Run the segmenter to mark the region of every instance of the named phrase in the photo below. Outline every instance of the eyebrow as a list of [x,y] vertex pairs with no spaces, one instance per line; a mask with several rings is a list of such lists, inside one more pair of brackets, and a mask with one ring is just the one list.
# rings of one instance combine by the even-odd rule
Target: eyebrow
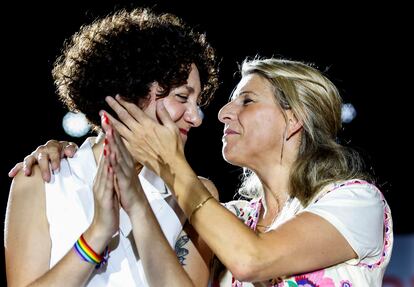
[[238,97],[248,94],[252,94],[256,96],[260,96],[259,95],[252,91],[242,91],[242,92],[236,95],[234,93],[233,96],[231,98],[232,100]]
[[191,93],[195,93],[193,92],[195,91],[193,87],[186,85],[184,87],[187,91],[187,92],[191,94]]

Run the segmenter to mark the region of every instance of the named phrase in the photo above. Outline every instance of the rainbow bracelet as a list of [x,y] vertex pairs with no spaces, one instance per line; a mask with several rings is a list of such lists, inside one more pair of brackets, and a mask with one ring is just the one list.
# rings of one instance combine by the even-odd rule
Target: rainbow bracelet
[[96,264],[96,269],[98,269],[107,262],[109,255],[109,250],[107,246],[105,249],[103,255],[100,255],[95,252],[87,243],[84,238],[82,234],[76,242],[73,247],[76,252],[83,260],[93,264]]

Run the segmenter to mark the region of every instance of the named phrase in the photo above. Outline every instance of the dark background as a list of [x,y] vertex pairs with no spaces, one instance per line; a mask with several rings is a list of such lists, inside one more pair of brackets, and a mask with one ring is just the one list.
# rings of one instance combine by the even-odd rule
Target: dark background
[[345,101],[353,103],[358,113],[353,122],[345,125],[341,135],[343,142],[356,148],[364,154],[377,177],[378,183],[389,203],[393,213],[395,234],[414,232],[414,225],[410,222],[409,209],[411,205],[408,171],[412,169],[411,164],[412,146],[408,143],[412,132],[408,128],[409,104],[412,92],[409,68],[413,58],[408,52],[408,39],[412,36],[405,13],[409,9],[401,6],[396,2],[363,6],[355,4],[283,4],[276,1],[249,1],[230,3],[223,1],[107,1],[98,2],[54,1],[47,3],[27,3],[16,1],[1,8],[3,12],[1,41],[2,95],[2,126],[1,195],[1,211],[4,215],[11,180],[6,176],[9,169],[38,146],[53,138],[71,140],[81,144],[83,139],[71,138],[62,131],[61,120],[66,111],[56,98],[50,73],[52,65],[62,46],[64,40],[78,30],[81,25],[121,7],[148,6],[157,10],[176,14],[200,31],[204,31],[221,59],[221,86],[212,105],[205,110],[205,121],[201,127],[192,131],[187,146],[187,156],[198,174],[212,179],[219,188],[222,202],[233,198],[240,170],[225,163],[221,157],[221,144],[222,126],[217,119],[217,113],[220,107],[227,102],[230,93],[237,81],[237,63],[241,63],[245,56],[276,56],[315,63],[339,88]]

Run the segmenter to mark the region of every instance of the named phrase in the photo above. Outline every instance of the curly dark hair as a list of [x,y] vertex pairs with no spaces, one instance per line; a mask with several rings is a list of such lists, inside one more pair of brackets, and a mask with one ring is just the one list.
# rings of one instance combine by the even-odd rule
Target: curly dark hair
[[106,108],[105,97],[119,94],[128,102],[138,103],[147,98],[151,84],[155,81],[163,88],[163,93],[159,96],[167,96],[171,89],[185,84],[193,63],[197,66],[200,76],[202,91],[199,104],[204,106],[208,104],[218,86],[218,68],[214,50],[205,39],[205,35],[194,31],[173,14],[157,14],[146,8],[139,8],[131,11],[121,10],[82,27],[64,46],[62,54],[55,62],[52,73],[60,99],[71,111],[80,111],[84,113],[95,129],[100,125],[99,110]]

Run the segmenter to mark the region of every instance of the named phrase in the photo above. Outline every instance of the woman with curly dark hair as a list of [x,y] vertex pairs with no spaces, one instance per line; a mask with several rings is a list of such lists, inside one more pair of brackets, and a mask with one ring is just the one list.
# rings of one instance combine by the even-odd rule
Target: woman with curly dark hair
[[[62,161],[60,169],[44,180],[38,167],[34,168],[31,176],[26,178],[21,171],[15,178],[11,188],[6,218],[5,241],[7,276],[9,286],[46,286],[54,285],[77,286],[165,286],[171,282],[171,277],[180,282],[180,278],[197,286],[207,286],[209,272],[208,268],[212,255],[210,250],[189,226],[174,197],[161,178],[146,168],[134,162],[122,142],[117,145],[122,152],[108,147],[107,142],[116,138],[105,115],[98,112],[106,107],[105,97],[119,95],[128,103],[138,105],[150,117],[156,120],[156,103],[161,100],[179,131],[181,140],[185,144],[189,130],[201,124],[202,118],[199,106],[208,103],[218,85],[216,60],[214,51],[206,41],[204,35],[194,31],[172,14],[156,14],[147,9],[136,9],[131,11],[122,10],[82,27],[66,45],[53,70],[53,75],[59,96],[70,110],[84,112],[96,132],[100,130],[101,123],[109,126],[106,136],[87,139],[73,158]],[[202,179],[212,194],[217,198],[217,191],[210,181]],[[184,264],[185,273],[178,262]]]

